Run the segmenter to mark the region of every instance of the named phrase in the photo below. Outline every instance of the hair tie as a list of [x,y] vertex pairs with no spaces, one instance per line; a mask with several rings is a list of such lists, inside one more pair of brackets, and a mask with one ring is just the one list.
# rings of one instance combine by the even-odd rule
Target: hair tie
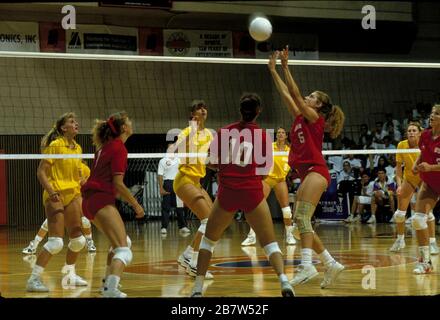
[[112,132],[112,133],[117,134],[116,128],[114,126],[114,120],[116,120],[112,117],[110,117],[106,122],[110,128]]

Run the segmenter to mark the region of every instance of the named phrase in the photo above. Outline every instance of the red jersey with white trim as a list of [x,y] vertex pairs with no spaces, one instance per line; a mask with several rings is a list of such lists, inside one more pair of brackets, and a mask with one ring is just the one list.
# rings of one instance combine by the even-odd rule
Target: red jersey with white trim
[[[440,136],[433,140],[432,129],[427,129],[422,132],[421,137],[419,141],[419,147],[421,151],[421,162],[425,162],[429,164],[437,165],[440,164]],[[429,172],[421,172],[419,173],[422,180],[432,187],[438,187],[435,189],[440,189],[440,171],[431,171]]]
[[218,132],[211,145],[210,152],[210,161],[217,160],[219,171],[218,175],[219,183],[222,187],[230,189],[258,189],[262,188],[262,180],[270,171],[273,164],[272,141],[266,134],[265,130],[260,128],[255,122],[236,122],[221,128]]
[[325,121],[323,116],[319,116],[318,120],[314,123],[311,123],[305,119],[303,115],[299,115],[295,119],[290,132],[291,148],[289,152],[289,158],[288,163],[291,168],[295,168],[296,165],[303,164],[318,164],[326,166],[326,162],[323,157],[322,152],[322,145],[324,134]]
[[127,168],[127,158],[128,152],[122,140],[118,139],[113,139],[105,144],[100,150],[96,152],[90,176],[89,178],[82,188],[83,192],[91,190],[109,193],[115,195],[116,193],[113,183],[113,176],[119,174],[124,175]]

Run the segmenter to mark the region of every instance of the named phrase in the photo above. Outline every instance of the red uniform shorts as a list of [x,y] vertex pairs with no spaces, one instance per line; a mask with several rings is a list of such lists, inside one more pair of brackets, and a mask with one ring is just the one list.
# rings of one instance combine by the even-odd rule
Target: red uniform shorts
[[249,212],[255,209],[261,202],[264,198],[263,188],[255,189],[250,189],[234,190],[225,188],[220,185],[218,191],[217,197],[220,205],[223,209],[231,212],[235,212],[241,209],[241,210],[245,212]]
[[427,184],[435,193],[440,196],[440,181],[437,181],[436,177],[432,178],[434,177],[430,176],[430,172],[421,172],[420,174],[421,180]]
[[115,198],[113,194],[106,193],[102,192],[89,191],[83,194],[82,208],[84,216],[86,216],[89,220],[93,220],[97,212],[104,207],[108,205],[115,205]]
[[324,177],[327,181],[329,186],[331,182],[331,176],[330,178],[329,170],[326,165],[318,164],[300,164],[295,166],[295,168],[297,171],[300,177],[301,182],[303,181],[307,174],[311,172],[315,172],[319,174]]

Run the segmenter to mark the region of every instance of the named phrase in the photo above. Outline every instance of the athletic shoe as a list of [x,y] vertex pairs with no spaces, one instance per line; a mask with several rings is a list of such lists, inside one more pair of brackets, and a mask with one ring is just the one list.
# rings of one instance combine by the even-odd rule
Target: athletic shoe
[[413,271],[414,274],[419,274],[417,275],[423,274],[427,274],[432,272],[433,270],[432,261],[424,262],[419,261],[416,265]]
[[102,294],[104,297],[111,298],[126,298],[127,296],[128,295],[124,293],[117,289],[109,290],[108,288],[104,288],[103,292],[102,290]]
[[334,261],[326,270],[324,274],[324,278],[322,282],[321,283],[321,289],[324,289],[334,283],[339,275],[345,268],[343,265],[336,261]]
[[[197,267],[192,265],[188,264],[186,271],[188,275],[195,278],[197,275]],[[205,275],[205,280],[210,280],[214,279],[214,276],[208,270]]]
[[256,243],[256,236],[254,235],[250,235],[248,234],[247,238],[240,244],[243,246],[248,246],[255,245]]
[[374,224],[376,223],[376,219],[375,215],[371,215],[369,219],[368,219],[366,223],[369,224]]
[[49,292],[49,290],[42,282],[40,277],[37,277],[31,276],[28,281],[27,284],[26,290],[29,292]]
[[162,235],[166,235],[167,233],[167,229],[165,228],[161,228],[160,234],[161,232]]
[[181,233],[191,233],[190,229],[186,227],[182,227],[184,228],[180,228],[179,231]]
[[30,254],[28,255],[35,254],[36,252],[36,245],[35,247],[34,242],[33,240],[31,241],[30,242],[29,246],[28,246],[22,250],[22,253],[25,254]]
[[186,257],[183,252],[179,257],[177,261],[181,266],[185,268],[189,265],[191,258],[192,257]]
[[[82,278],[78,275],[77,274],[73,274],[71,275],[67,274],[63,279],[62,282],[63,286],[70,286],[74,287],[79,286],[81,287],[86,286],[88,285],[87,281]],[[66,283],[64,283],[64,279],[66,279]]]
[[290,282],[291,285],[294,286],[301,284],[303,284],[307,282],[318,275],[318,273],[316,269],[312,264],[305,266],[301,264],[300,266],[299,264],[298,270],[295,275],[293,279]]
[[96,248],[94,244],[94,243],[93,239],[86,239],[88,252],[96,252],[97,249]]
[[281,292],[283,297],[295,297],[295,293],[289,281],[283,281],[281,284]]
[[436,242],[434,242],[429,244],[430,250],[430,254],[433,255],[438,255],[439,253],[439,249]]
[[389,250],[392,252],[399,252],[403,249],[405,248],[406,244],[404,239],[396,239],[392,246]]

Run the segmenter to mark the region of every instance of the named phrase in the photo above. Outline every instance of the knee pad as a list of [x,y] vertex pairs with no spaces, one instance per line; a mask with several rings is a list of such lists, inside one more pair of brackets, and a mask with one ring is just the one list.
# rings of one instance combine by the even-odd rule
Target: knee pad
[[199,225],[198,232],[199,232],[203,234],[205,234],[207,222],[208,222],[208,218],[204,218],[206,219],[202,219],[201,222],[200,227]]
[[214,241],[207,238],[208,237],[203,236],[200,244],[199,249],[204,249],[210,251],[212,254],[213,252],[215,247],[218,241]]
[[132,252],[129,247],[119,247],[113,250],[114,254],[114,257],[111,259],[118,259],[123,262],[125,266],[128,266],[131,262],[133,257]]
[[396,210],[396,212],[394,214],[394,219],[396,223],[401,223],[405,222],[406,212],[401,210]]
[[431,222],[429,221],[435,221],[435,217],[432,211],[430,211],[428,215],[427,221]]
[[84,236],[82,235],[76,238],[71,238],[68,244],[68,248],[73,252],[77,252],[81,251],[84,247],[86,243],[86,240]]
[[63,244],[63,239],[59,237],[48,237],[48,240],[43,247],[51,254],[54,255],[58,253],[62,250],[64,243]]
[[296,209],[295,213],[296,223],[298,227],[300,234],[313,232],[312,224],[311,223],[311,219],[313,215],[316,208],[315,206],[308,202],[302,201],[298,201],[296,205]]
[[[126,239],[127,243],[127,247],[130,249],[131,249],[132,243],[132,242],[129,236],[127,235]],[[112,246],[110,246],[109,251],[109,252],[113,252],[113,250],[114,250]]]
[[40,228],[47,232],[48,232],[48,222],[46,218],[45,220],[41,226]]
[[83,216],[81,219],[82,224],[82,228],[86,229],[90,229],[91,227],[91,225],[90,220]]
[[282,208],[283,219],[290,219],[292,218],[292,214],[291,209],[288,205],[287,207]]
[[264,249],[267,259],[269,259],[272,254],[278,252],[281,254],[283,254],[282,253],[277,242],[276,241],[271,243],[270,243],[265,246],[264,246],[263,250]]
[[427,229],[427,215],[423,213],[417,212],[416,212],[413,217],[412,220],[412,225],[415,230],[422,230]]

